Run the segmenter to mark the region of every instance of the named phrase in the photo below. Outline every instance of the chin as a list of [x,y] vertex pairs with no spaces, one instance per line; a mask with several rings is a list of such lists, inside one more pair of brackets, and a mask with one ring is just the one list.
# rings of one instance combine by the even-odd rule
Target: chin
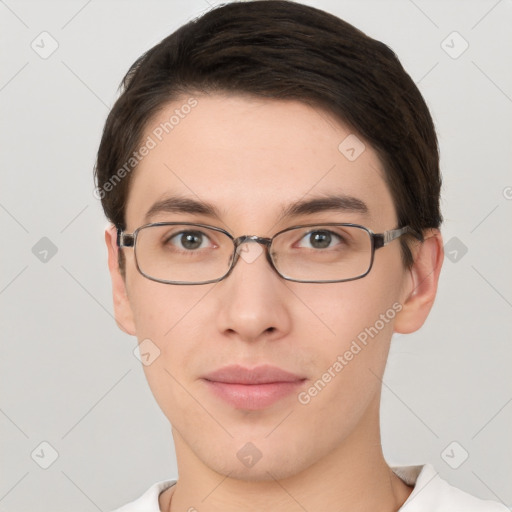
[[203,463],[216,473],[237,480],[251,482],[258,482],[280,480],[292,477],[305,470],[315,462],[315,460],[308,460],[302,446],[299,453],[290,445],[286,451],[282,445],[274,447],[268,445],[260,451],[254,446],[247,446],[233,453],[233,457],[226,458],[226,452],[216,455],[222,455],[213,458],[210,451],[207,458],[203,458]]
[[272,465],[264,464],[261,461],[251,468],[243,468],[241,464],[234,467],[225,466],[217,467],[217,463],[209,468],[221,475],[237,480],[248,482],[267,482],[277,480],[281,480],[292,477],[301,471],[296,464],[289,467],[285,467],[281,464]]

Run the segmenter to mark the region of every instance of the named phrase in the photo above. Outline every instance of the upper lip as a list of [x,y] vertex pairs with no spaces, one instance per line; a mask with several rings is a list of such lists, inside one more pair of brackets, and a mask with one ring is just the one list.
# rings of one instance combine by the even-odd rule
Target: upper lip
[[264,384],[282,382],[296,382],[304,380],[304,378],[274,366],[268,365],[263,365],[252,368],[246,368],[239,365],[230,365],[214,371],[204,376],[204,379],[209,381],[233,384]]

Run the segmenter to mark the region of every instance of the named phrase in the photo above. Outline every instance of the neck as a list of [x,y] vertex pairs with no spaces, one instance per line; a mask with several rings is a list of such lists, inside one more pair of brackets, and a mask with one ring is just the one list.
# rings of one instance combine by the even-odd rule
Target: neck
[[369,510],[378,510],[382,512],[397,512],[413,490],[396,476],[388,466],[382,454],[378,417],[380,400],[378,396],[366,412],[365,416],[351,434],[330,453],[304,470],[290,477],[278,480],[271,477],[262,481],[247,481],[234,479],[211,470],[198,459],[175,430],[174,434],[179,472],[179,482],[160,496],[160,507],[162,511],[180,511],[221,512],[261,510],[271,508],[286,512],[302,512],[306,510],[330,510],[338,512],[361,512]]

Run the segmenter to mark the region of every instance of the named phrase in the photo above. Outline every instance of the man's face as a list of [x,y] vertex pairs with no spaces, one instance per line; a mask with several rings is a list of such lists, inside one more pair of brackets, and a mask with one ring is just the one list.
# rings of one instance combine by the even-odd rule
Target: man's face
[[[172,425],[178,458],[185,456],[219,473],[245,479],[283,478],[299,472],[332,453],[346,450],[346,454],[378,440],[379,393],[394,322],[398,316],[408,274],[402,266],[398,240],[376,252],[373,267],[367,277],[349,282],[320,284],[285,281],[272,270],[263,253],[255,258],[240,258],[232,273],[223,282],[201,285],[169,285],[148,280],[136,270],[133,249],[124,249],[126,257],[126,288],[134,333],[140,341],[150,339],[161,354],[144,369],[153,394]],[[190,213],[161,212],[151,217],[150,222],[194,222],[226,228],[234,237],[247,234],[268,237],[292,225],[332,222],[359,223],[379,233],[396,227],[396,214],[379,159],[368,143],[359,157],[360,145],[351,151],[355,138],[338,147],[352,132],[322,111],[300,103],[231,96],[195,96],[198,104],[179,120],[168,134],[154,131],[188,101],[186,97],[169,105],[148,125],[143,141],[149,136],[158,143],[140,162],[132,178],[126,213],[128,234],[147,222],[145,215],[154,203],[172,195],[210,203],[218,209],[218,217]],[[234,364],[248,370],[268,364],[295,375],[298,381],[267,392],[217,386],[204,378],[213,372]],[[289,204],[328,195],[352,196],[367,204],[367,212],[334,209],[280,219],[282,212]]]

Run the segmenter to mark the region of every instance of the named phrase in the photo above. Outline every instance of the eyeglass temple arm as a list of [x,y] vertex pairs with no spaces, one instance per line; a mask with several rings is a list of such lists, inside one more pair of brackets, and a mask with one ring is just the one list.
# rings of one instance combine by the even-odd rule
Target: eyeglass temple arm
[[122,229],[118,228],[117,229],[117,242],[116,242],[118,247],[133,247],[134,245],[134,238],[133,234],[130,234],[124,233]]
[[407,233],[411,233],[415,232],[408,226],[404,227],[387,231],[381,234],[374,234],[374,245],[375,249],[377,249],[387,245],[392,241],[398,238]]

